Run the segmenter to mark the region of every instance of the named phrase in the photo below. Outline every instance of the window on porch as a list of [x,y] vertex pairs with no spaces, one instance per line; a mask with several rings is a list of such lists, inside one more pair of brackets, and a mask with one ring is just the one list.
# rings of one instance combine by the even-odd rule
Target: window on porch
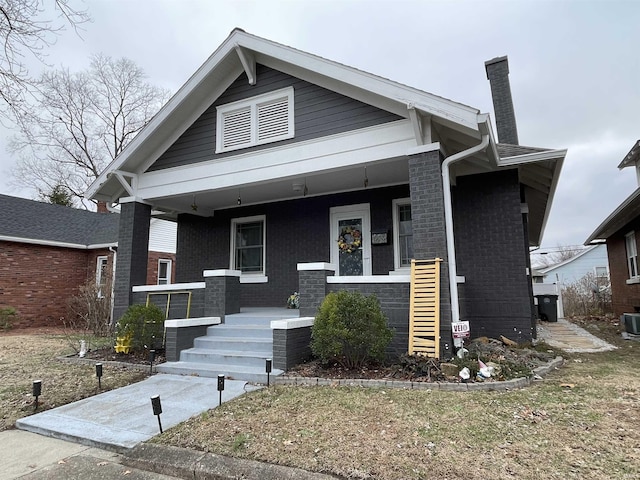
[[257,274],[264,275],[265,269],[264,263],[266,242],[265,229],[265,217],[261,216],[232,219],[232,239],[231,268],[240,271],[244,274]]
[[410,268],[411,264],[411,259],[414,258],[411,208],[410,199],[402,199],[394,200],[393,205],[394,237],[394,245],[395,269],[401,269]]
[[629,278],[632,279],[638,277],[637,245],[636,243],[635,232],[631,232],[625,235],[625,240],[627,259]]

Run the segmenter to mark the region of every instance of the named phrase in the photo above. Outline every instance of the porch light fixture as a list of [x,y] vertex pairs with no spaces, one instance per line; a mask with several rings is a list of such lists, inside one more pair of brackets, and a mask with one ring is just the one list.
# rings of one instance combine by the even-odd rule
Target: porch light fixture
[[369,181],[367,175],[367,168],[365,165],[364,170],[364,183],[363,181],[364,188],[367,188],[369,183]]
[[42,385],[42,381],[40,380],[35,380],[34,382],[33,380],[32,390],[32,394],[35,398],[34,408],[34,412],[37,410],[38,406],[38,399],[41,394]]
[[98,379],[98,384],[100,390],[101,388],[101,378],[103,374],[103,367],[102,363],[97,363],[95,364],[96,372],[96,376]]
[[197,211],[198,209],[198,205],[196,203],[196,197],[194,194],[193,199],[193,203],[191,204],[191,208],[193,211]]
[[222,392],[224,391],[225,381],[225,375],[223,374],[219,374],[218,376],[217,389],[219,393],[219,406],[221,405],[222,401]]
[[242,203],[240,192],[240,191],[239,189],[238,194],[237,205],[241,205]]
[[158,423],[161,435],[163,432],[162,426],[161,422],[160,415],[162,412],[160,397],[159,395],[155,395],[150,398],[152,404],[153,414],[157,416]]
[[272,359],[266,359],[266,365],[265,365],[267,376],[267,387],[269,387],[270,383],[270,374],[272,371]]

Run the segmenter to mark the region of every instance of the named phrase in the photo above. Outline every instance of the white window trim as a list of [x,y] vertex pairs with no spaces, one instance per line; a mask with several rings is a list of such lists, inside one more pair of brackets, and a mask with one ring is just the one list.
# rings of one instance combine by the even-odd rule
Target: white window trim
[[[216,148],[215,153],[222,153],[274,142],[291,138],[293,138],[295,133],[294,110],[294,91],[293,87],[286,87],[286,88],[223,105],[216,107],[217,112],[216,127]],[[257,117],[258,106],[285,97],[287,98],[288,110],[288,124],[287,133],[282,135],[267,138],[263,140],[258,140],[257,136],[258,126],[258,115]],[[231,146],[225,148],[223,145],[223,116],[234,111],[243,109],[250,106],[251,138],[249,142]]]
[[[102,291],[102,270],[101,266],[102,262],[106,263],[107,270],[108,270],[109,258],[110,257],[101,255],[97,257],[96,262],[96,276],[95,280],[97,291],[97,298],[101,298],[105,297]],[[105,281],[106,284],[106,278]]]
[[395,272],[405,273],[410,271],[411,266],[401,266],[400,255],[399,223],[398,212],[398,207],[402,205],[411,205],[411,198],[401,198],[392,200],[392,210],[393,232],[394,263]]
[[[632,280],[636,279],[640,277],[638,270],[638,259],[637,244],[635,236],[635,231],[631,231],[625,235],[625,251],[627,263],[627,267],[629,279]],[[635,271],[636,275],[631,275],[631,271],[630,264],[633,258],[635,258]],[[634,252],[630,252],[629,245],[633,245]],[[633,242],[628,241],[633,237]]]
[[[157,285],[168,285],[172,283],[171,281],[172,275],[172,260],[170,259],[158,259],[157,281]],[[160,266],[163,262],[164,263],[168,264],[167,269],[167,283],[165,284],[161,284],[160,281]]]
[[[241,272],[240,281],[242,283],[265,283],[269,280],[266,274],[266,215],[259,215],[255,216],[233,218],[231,222],[230,237],[231,235],[230,261],[229,265],[231,270],[241,270],[235,266],[235,253],[236,247],[235,243],[236,239],[236,226],[240,224],[261,221],[263,225],[263,237],[262,241],[263,255],[263,270],[258,272]],[[249,277],[255,278],[255,281],[251,281]]]

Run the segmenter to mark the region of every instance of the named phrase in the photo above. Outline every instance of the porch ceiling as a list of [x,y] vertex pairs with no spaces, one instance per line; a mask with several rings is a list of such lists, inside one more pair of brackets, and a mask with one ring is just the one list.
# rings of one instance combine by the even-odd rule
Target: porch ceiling
[[[179,213],[188,213],[205,217],[212,216],[216,210],[238,207],[239,198],[242,206],[329,194],[408,183],[409,179],[407,157],[401,157],[358,166],[348,166],[338,169],[327,170],[303,176],[297,175],[264,182],[242,183],[242,177],[234,188],[217,189],[188,194],[147,199],[156,209],[166,212],[158,216],[169,218],[174,217]],[[195,203],[197,210],[191,208]],[[368,182],[365,188],[365,178]],[[307,192],[305,196],[305,184]]]

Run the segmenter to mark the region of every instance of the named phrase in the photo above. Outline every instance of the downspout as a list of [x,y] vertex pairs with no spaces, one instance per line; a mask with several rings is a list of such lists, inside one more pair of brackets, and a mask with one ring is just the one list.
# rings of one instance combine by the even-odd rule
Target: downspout
[[113,318],[114,306],[114,302],[115,300],[114,295],[115,281],[116,269],[117,251],[117,247],[109,247],[108,249],[112,254],[112,279],[111,283],[110,306],[110,325],[115,325],[115,319]]
[[455,163],[476,153],[485,150],[489,144],[490,136],[488,130],[487,133],[483,133],[480,144],[446,158],[442,164],[442,173],[444,200],[446,241],[447,245],[447,253],[449,265],[449,279],[451,299],[452,317],[452,322],[456,322],[460,321],[460,312],[457,282],[456,256],[454,236],[453,215],[450,180],[450,166]]

